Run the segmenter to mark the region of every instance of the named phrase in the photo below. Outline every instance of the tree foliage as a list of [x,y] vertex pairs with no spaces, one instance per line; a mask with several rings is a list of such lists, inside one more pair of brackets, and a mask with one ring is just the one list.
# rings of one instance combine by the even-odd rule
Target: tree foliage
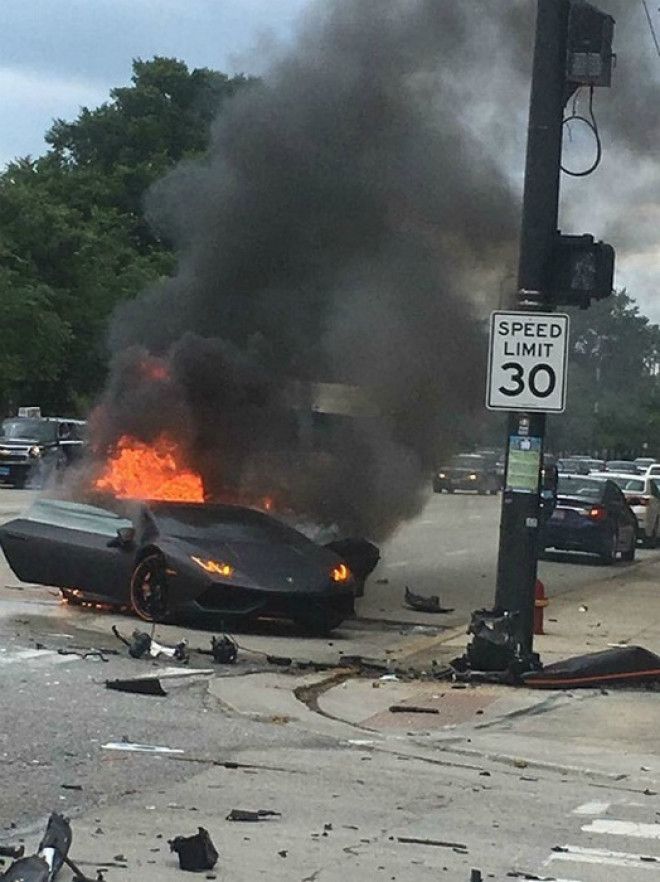
[[119,301],[133,297],[147,284],[172,270],[174,259],[166,244],[153,235],[144,218],[143,203],[146,190],[180,159],[201,154],[207,147],[211,123],[226,100],[250,81],[243,77],[231,78],[207,69],[190,70],[179,60],[157,57],[149,61],[135,60],[131,85],[112,90],[109,101],[94,109],[83,108],[75,122],[56,121],[45,138],[50,147],[44,156],[13,161],[0,176],[0,311],[4,341],[0,357],[0,405],[4,411],[21,403],[40,404],[48,411],[82,409],[103,383],[107,356],[104,343],[108,317]]

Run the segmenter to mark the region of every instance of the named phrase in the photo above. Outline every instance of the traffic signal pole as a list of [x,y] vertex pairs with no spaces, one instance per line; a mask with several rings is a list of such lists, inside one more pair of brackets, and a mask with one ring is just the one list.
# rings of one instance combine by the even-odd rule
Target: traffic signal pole
[[[518,277],[517,309],[531,311],[547,310],[547,277],[557,236],[564,109],[568,97],[566,71],[570,0],[538,0],[538,6],[529,120]],[[516,614],[515,625],[518,646],[523,659],[531,659],[533,650],[534,591],[537,574],[540,519],[540,476],[536,494],[508,489],[510,438],[517,436],[540,439],[542,461],[546,422],[545,413],[510,413],[508,420],[505,486],[502,503],[495,607]]]

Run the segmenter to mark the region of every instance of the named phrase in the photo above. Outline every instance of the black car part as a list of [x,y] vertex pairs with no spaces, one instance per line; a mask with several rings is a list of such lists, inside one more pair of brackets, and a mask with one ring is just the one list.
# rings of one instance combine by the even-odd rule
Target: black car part
[[217,862],[219,855],[206,829],[199,827],[197,834],[189,837],[178,836],[169,842],[171,851],[177,853],[181,870],[196,872],[213,869]]
[[636,646],[617,646],[598,652],[574,657],[549,665],[538,671],[523,676],[524,685],[535,688],[558,689],[624,685],[640,683],[660,682],[660,656],[642,647]]

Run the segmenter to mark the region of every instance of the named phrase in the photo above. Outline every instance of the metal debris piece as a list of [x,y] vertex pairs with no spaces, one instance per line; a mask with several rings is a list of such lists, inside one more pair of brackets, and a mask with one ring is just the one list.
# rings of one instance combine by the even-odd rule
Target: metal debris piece
[[220,638],[212,637],[211,644],[211,652],[215,663],[220,664],[236,664],[238,653],[238,647],[235,641],[225,634]]
[[225,819],[229,821],[254,822],[258,822],[273,817],[281,817],[281,813],[276,811],[266,810],[258,810],[254,811],[250,810],[232,809]]
[[4,846],[0,845],[0,857],[6,857],[11,858],[15,860],[24,856],[25,849],[23,845],[17,846]]
[[163,688],[160,680],[156,677],[146,677],[141,678],[106,680],[105,683],[107,689],[118,691],[143,695],[156,696],[164,697],[168,694]]
[[113,624],[112,629],[113,634],[128,648],[129,654],[132,658],[139,659],[147,655],[153,658],[164,656],[180,661],[188,661],[187,641],[183,640],[173,646],[161,645],[145,632],[134,631],[130,640],[124,637]]
[[272,655],[266,655],[266,661],[270,664],[286,667],[291,666],[293,662],[292,658]]
[[437,614],[440,613],[450,613],[455,610],[452,608],[445,608],[441,607],[438,595],[427,596],[419,595],[412,592],[406,585],[404,597],[405,604],[412,609],[421,612]]
[[390,713],[422,714],[432,714],[437,715],[440,713],[438,708],[419,706],[394,705],[389,708]]
[[438,847],[453,849],[457,849],[460,851],[467,851],[467,845],[459,843],[446,841],[422,838],[400,836],[396,838],[398,842],[404,844],[414,844]]
[[188,837],[178,836],[169,841],[170,850],[178,854],[180,869],[188,871],[199,871],[213,869],[217,862],[219,855],[206,829],[199,827],[196,835]]

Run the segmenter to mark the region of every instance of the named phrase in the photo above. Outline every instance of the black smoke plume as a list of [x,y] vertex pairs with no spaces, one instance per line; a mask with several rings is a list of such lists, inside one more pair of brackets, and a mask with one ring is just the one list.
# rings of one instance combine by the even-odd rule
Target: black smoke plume
[[[509,73],[507,25],[511,3],[494,13],[492,2],[421,0],[328,0],[310,8],[292,51],[275,62],[260,84],[235,97],[216,123],[207,157],[180,165],[151,191],[147,209],[154,229],[177,250],[177,273],[122,307],[114,318],[110,340],[115,353],[111,379],[94,419],[95,445],[103,452],[126,432],[148,441],[167,430],[181,441],[211,495],[235,498],[274,495],[276,503],[316,522],[381,538],[419,510],[427,493],[431,469],[460,437],[464,418],[483,406],[484,329],[475,305],[512,270],[519,201],[500,162],[508,121],[484,118],[484,95],[505,105]],[[348,415],[312,414],[316,382],[359,387]]]

